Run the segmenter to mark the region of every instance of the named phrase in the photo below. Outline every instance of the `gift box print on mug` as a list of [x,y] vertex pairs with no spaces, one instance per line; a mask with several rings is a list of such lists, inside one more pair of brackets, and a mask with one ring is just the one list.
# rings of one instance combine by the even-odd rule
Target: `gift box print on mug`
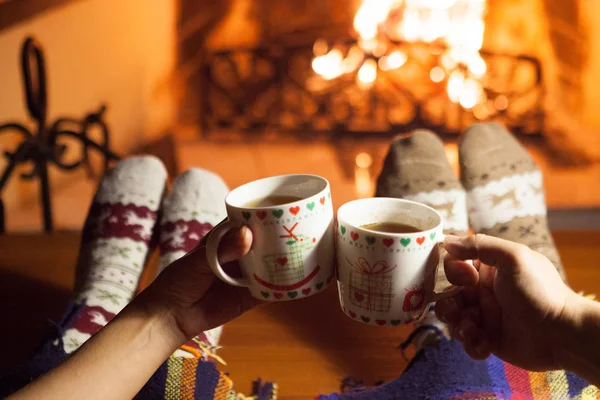
[[[295,297],[292,291],[298,290],[312,281],[321,268],[319,265],[305,265],[305,260],[309,260],[309,255],[316,245],[316,238],[308,236],[302,233],[301,226],[301,222],[296,222],[289,227],[284,224],[281,228],[283,234],[279,235],[280,248],[285,248],[286,252],[281,252],[263,255],[262,259],[263,265],[267,275],[267,280],[260,277],[255,273],[254,278],[258,283],[268,289],[290,292],[291,297]],[[305,287],[301,292],[307,296],[312,291],[312,287]]]
[[376,311],[387,312],[391,309],[392,301],[394,297],[392,286],[392,275],[388,273],[395,269],[397,265],[391,266],[385,261],[381,260],[371,264],[364,257],[359,257],[354,263],[347,259],[347,263],[353,267],[349,269],[349,280],[348,288],[351,293],[350,298],[351,304],[359,308],[370,311]]

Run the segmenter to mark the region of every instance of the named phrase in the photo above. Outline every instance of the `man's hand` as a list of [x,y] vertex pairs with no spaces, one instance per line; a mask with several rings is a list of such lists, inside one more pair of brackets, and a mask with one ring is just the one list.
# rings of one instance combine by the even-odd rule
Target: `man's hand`
[[[437,302],[436,313],[441,320],[449,323],[453,335],[462,342],[466,352],[475,359],[485,359],[492,353],[506,361],[530,370],[545,370],[560,368],[555,356],[555,346],[559,343],[557,327],[570,323],[565,321],[565,311],[577,296],[563,282],[555,268],[547,258],[523,245],[484,235],[476,235],[462,238],[449,236],[443,244],[448,253],[445,262],[445,270],[449,281],[456,285],[467,286],[457,296]],[[464,261],[473,259],[473,265]]]

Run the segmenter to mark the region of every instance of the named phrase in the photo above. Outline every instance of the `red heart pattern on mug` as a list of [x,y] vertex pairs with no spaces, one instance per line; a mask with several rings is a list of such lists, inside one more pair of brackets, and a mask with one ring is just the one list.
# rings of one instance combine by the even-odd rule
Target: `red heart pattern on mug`
[[278,264],[282,266],[285,266],[288,262],[288,261],[287,257],[281,257],[277,259]]
[[358,233],[352,231],[350,234],[353,241],[357,241],[359,238],[359,237]]
[[420,237],[416,239],[416,242],[420,245],[422,245],[424,243],[425,239],[425,237]]
[[290,213],[294,215],[294,216],[298,214],[300,210],[300,207],[298,206],[294,206],[296,207],[290,207],[289,212],[290,210]]
[[257,217],[261,220],[264,220],[265,219],[267,215],[266,211],[257,211],[256,213]]
[[305,296],[309,295],[310,291],[311,293],[311,288],[309,287],[307,288],[306,288],[302,290],[302,294],[306,295]]
[[319,199],[321,205],[324,205],[325,203],[325,197],[321,197],[320,200]]
[[354,294],[355,298],[358,302],[362,302],[363,301],[365,296],[362,294],[358,292],[355,292]]
[[382,240],[384,241],[383,242],[385,246],[389,248],[391,246],[394,244],[394,239],[390,238],[386,238]]
[[274,292],[273,295],[276,299],[281,299],[283,297],[283,293],[279,292]]
[[356,318],[356,313],[355,313],[351,311],[349,313],[352,318]]
[[386,324],[386,320],[376,320],[376,324],[380,326],[382,326]]

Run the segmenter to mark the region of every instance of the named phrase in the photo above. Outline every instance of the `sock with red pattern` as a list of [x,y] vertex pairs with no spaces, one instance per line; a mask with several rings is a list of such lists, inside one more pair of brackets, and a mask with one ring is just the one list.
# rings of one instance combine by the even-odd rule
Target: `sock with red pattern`
[[[162,211],[162,218],[160,228],[160,250],[159,273],[171,263],[193,249],[209,231],[226,217],[226,212],[224,201],[229,190],[226,184],[217,174],[196,168],[187,171],[178,177],[174,183],[171,191],[165,199]],[[208,331],[204,332],[189,342],[174,354],[190,357],[202,352],[201,346],[205,345],[214,350],[218,345],[222,327],[218,327]]]
[[65,331],[62,337],[64,351],[69,354],[80,347],[84,342],[113,318],[134,297],[138,283],[148,252],[161,200],[165,187],[167,173],[161,161],[153,157],[135,157],[120,161],[103,179],[96,194],[85,223],[76,274],[75,301],[86,304],[79,316],[71,327]]

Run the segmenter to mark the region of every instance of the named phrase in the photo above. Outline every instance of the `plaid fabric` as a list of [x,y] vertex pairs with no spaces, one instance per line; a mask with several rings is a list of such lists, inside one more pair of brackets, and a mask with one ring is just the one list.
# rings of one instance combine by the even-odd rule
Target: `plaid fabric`
[[415,399],[463,400],[488,399],[492,400],[517,399],[522,400],[537,399],[556,399],[560,400],[575,399],[600,399],[600,390],[574,374],[565,371],[539,372],[530,372],[516,367],[493,356],[483,361],[472,360],[464,351],[461,344],[454,340],[442,339],[439,348],[426,348],[417,355],[404,374],[394,381],[374,388],[366,388],[354,389],[344,393],[318,396],[320,400]]

